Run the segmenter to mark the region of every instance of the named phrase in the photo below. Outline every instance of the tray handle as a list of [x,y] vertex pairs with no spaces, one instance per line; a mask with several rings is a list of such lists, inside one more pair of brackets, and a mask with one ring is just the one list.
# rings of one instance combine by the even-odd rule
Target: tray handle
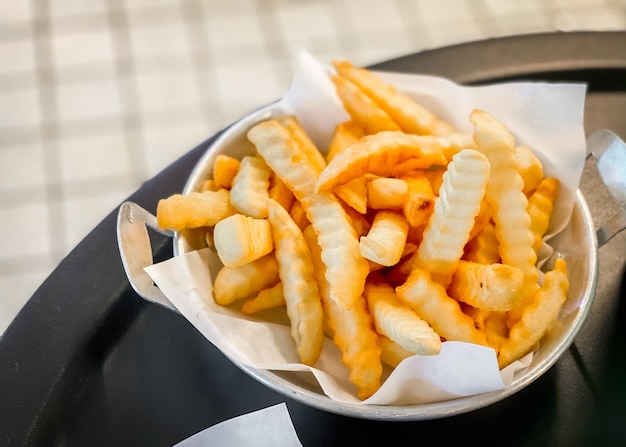
[[143,268],[153,264],[154,260],[148,232],[148,227],[168,237],[173,237],[174,233],[170,231],[159,229],[156,217],[140,206],[133,202],[126,201],[119,207],[117,222],[117,236],[118,246],[124,269],[132,287],[143,299],[165,307],[170,310],[178,312],[176,308],[156,285]]

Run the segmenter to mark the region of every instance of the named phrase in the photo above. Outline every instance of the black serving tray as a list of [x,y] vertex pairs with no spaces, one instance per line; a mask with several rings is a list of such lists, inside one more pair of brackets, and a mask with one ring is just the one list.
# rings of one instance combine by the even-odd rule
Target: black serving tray
[[[336,415],[305,406],[263,386],[234,366],[181,316],[142,300],[130,287],[123,269],[116,242],[116,208],[66,257],[30,299],[0,339],[0,446],[170,446],[215,423],[284,401],[304,446],[397,445],[424,443],[433,438],[444,444],[563,446],[626,444],[626,285],[622,281],[626,258],[626,234],[621,234],[599,250],[600,272],[596,298],[589,316],[571,348],[545,375],[523,390],[505,400],[470,413],[437,420],[414,422],[373,421]],[[413,54],[376,65],[377,70],[441,75],[466,85],[515,80],[577,81],[589,84],[585,115],[585,133],[606,127],[626,139],[626,32],[579,32],[519,36],[475,42]],[[158,199],[180,191],[196,162],[215,138],[209,138],[139,188],[129,199],[154,213]],[[611,203],[591,166],[585,169],[581,187],[599,227],[612,213]],[[153,248],[157,260],[172,257],[172,240],[153,234]]]

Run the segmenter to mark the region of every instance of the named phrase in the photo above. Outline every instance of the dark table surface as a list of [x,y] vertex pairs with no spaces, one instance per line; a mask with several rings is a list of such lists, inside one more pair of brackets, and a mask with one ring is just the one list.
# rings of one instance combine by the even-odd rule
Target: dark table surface
[[[372,421],[342,416],[313,409],[264,387],[234,366],[181,316],[139,299],[129,285],[121,263],[116,240],[116,210],[112,211],[64,260],[34,294],[0,340],[0,446],[170,446],[215,423],[281,402],[286,402],[299,437],[305,446],[338,445],[388,445],[423,442],[435,438],[444,444],[519,445],[626,445],[626,284],[622,281],[626,258],[626,234],[619,235],[599,251],[600,273],[595,303],[573,345],[549,371],[531,385],[507,399],[477,411],[438,420],[414,422]],[[589,87],[585,113],[585,133],[606,127],[626,139],[626,32],[535,35],[505,38],[460,45],[411,55],[379,64],[374,69],[442,75],[461,83],[472,84],[525,79],[587,82]],[[128,198],[154,213],[158,199],[180,191],[196,162],[214,138],[191,150]],[[591,164],[585,169],[581,188],[598,226],[615,211]],[[156,261],[172,256],[172,240],[152,235]]]

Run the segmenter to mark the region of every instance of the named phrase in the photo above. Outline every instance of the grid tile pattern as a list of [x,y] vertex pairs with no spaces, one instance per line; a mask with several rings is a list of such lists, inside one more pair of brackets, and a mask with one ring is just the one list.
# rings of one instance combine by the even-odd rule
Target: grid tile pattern
[[361,66],[430,48],[492,37],[559,30],[622,30],[626,28],[626,2],[622,0],[396,0],[168,0],[6,0],[0,4],[0,217],[0,333],[55,266],[99,221],[144,182],[200,142],[249,111],[278,98],[288,88],[296,54],[304,48],[323,60],[346,58]]

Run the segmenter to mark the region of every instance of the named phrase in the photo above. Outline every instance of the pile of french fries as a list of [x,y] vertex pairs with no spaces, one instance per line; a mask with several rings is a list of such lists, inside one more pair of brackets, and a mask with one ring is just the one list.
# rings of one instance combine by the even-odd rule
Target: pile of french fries
[[161,199],[156,212],[161,228],[178,231],[190,228],[206,228],[206,244],[215,250],[223,264],[214,281],[213,292],[216,304],[235,307],[245,314],[258,314],[269,309],[284,308],[289,318],[293,340],[302,363],[314,366],[319,356],[327,333],[341,351],[342,360],[361,400],[370,396],[380,388],[383,363],[394,367],[410,355],[438,355],[443,340],[470,342],[494,348],[501,369],[535,348],[557,316],[566,298],[569,285],[565,260],[556,259],[553,269],[540,276],[536,257],[548,227],[558,193],[559,180],[544,176],[542,164],[529,148],[517,144],[506,126],[483,110],[474,110],[469,117],[474,132],[462,133],[370,71],[343,61],[333,63],[337,72],[330,77],[351,120],[338,125],[328,148],[317,148],[294,116],[279,116],[253,126],[247,133],[257,152],[238,160],[224,153],[216,156],[212,175],[198,192]]

